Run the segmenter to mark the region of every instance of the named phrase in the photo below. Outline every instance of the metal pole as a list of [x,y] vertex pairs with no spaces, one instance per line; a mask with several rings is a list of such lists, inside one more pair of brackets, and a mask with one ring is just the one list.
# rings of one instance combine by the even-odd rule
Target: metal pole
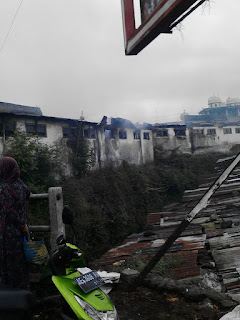
[[62,220],[63,203],[63,199],[62,188],[60,187],[52,187],[48,189],[49,199],[49,206],[50,216],[51,236],[50,241],[52,254],[55,250],[57,246],[56,244],[56,240],[59,236],[63,234],[65,237],[65,227]]
[[48,199],[48,195],[49,197],[48,193],[44,193],[46,194],[31,194],[30,197],[31,200],[39,200],[43,199],[44,201],[44,199]]
[[198,213],[207,206],[208,201],[210,198],[226,179],[240,161],[240,152],[234,160],[228,167],[219,177],[208,190],[197,204],[187,215],[184,219],[177,227],[166,241],[160,248],[156,254],[149,262],[131,285],[130,287],[130,291],[135,289],[137,286],[141,285],[142,282],[147,275],[154,267],[164,255],[174,242],[187,227]]

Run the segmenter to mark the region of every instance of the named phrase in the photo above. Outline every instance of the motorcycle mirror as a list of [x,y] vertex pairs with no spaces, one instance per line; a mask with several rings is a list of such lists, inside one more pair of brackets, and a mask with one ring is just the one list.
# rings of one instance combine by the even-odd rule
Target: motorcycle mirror
[[59,236],[56,240],[57,245],[62,245],[66,243],[66,241],[63,235]]
[[63,209],[62,215],[62,219],[64,224],[73,224],[73,212],[71,208],[67,205],[65,205]]

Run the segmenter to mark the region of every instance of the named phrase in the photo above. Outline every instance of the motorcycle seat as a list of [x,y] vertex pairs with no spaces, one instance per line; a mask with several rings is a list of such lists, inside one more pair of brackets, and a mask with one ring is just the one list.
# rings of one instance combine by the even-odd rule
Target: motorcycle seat
[[30,291],[19,289],[13,289],[1,284],[0,285],[0,311],[9,310],[29,310],[34,304],[34,300],[33,295]]

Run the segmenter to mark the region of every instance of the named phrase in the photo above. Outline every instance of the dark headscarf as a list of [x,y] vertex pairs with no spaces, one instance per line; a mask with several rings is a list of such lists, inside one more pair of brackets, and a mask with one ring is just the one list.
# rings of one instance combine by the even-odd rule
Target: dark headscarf
[[20,170],[16,160],[10,157],[3,157],[0,161],[0,177],[2,180],[2,182],[12,182],[20,178]]

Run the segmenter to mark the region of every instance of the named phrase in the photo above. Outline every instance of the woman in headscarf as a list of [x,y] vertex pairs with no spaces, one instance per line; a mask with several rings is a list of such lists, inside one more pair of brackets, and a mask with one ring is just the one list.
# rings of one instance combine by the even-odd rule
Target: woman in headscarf
[[28,270],[23,248],[23,235],[28,232],[27,221],[26,201],[29,196],[29,192],[26,186],[20,178],[20,172],[19,167],[15,159],[9,157],[5,157],[0,160],[0,178],[2,179],[2,183],[0,186],[0,202],[1,206],[0,217],[0,224],[2,236],[2,258],[1,279],[1,283],[13,288],[29,289],[29,281]]

